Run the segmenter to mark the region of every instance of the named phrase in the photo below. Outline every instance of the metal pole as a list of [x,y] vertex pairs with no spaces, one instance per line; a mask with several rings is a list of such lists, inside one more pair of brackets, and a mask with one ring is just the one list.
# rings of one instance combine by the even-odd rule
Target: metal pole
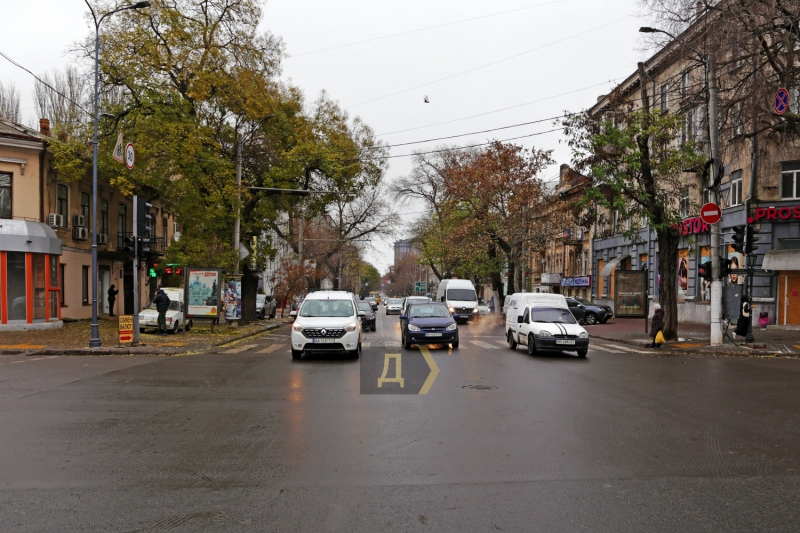
[[98,122],[99,92],[99,21],[96,25],[95,54],[94,114],[93,152],[92,203],[92,248],[91,261],[92,299],[92,311],[91,334],[89,344],[91,348],[102,347],[102,341],[99,333],[98,320],[97,297],[98,270],[97,257],[97,205],[98,173]]
[[746,259],[748,266],[748,303],[750,310],[750,315],[747,324],[747,330],[745,338],[745,343],[753,343],[755,340],[753,335],[752,324],[755,312],[755,309],[753,303],[753,295],[754,261]]
[[526,206],[522,206],[523,230],[522,255],[522,285],[521,292],[527,292],[527,245],[526,247],[527,233]]
[[237,137],[236,154],[236,169],[235,171],[237,190],[236,218],[234,222],[234,247],[236,255],[236,260],[234,274],[240,274],[240,255],[239,251],[240,245],[240,227],[241,205],[241,185],[242,163],[242,137]]
[[138,195],[133,195],[133,239],[134,247],[133,270],[133,322],[134,326],[132,346],[138,346],[140,340],[139,319],[139,282],[138,235],[138,215],[137,211],[138,199]]
[[[721,220],[711,226],[711,233],[710,237],[712,269],[711,298],[711,315],[710,346],[721,346],[723,342],[721,324],[722,298],[722,289],[720,255],[721,248],[720,244]],[[715,52],[712,47],[707,56],[707,66],[706,73],[708,94],[709,137],[712,157],[711,174],[712,183],[716,183],[719,177],[717,173],[719,169],[717,163],[720,157],[719,130],[716,65]],[[710,190],[710,202],[717,203],[717,188],[713,186]]]

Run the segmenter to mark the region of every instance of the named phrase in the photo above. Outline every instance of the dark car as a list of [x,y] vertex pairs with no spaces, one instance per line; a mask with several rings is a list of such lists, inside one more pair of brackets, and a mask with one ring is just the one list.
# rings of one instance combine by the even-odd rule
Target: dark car
[[450,344],[453,349],[457,349],[459,345],[458,329],[455,318],[444,303],[438,302],[413,302],[406,306],[405,314],[400,317],[402,321],[401,332],[401,342],[406,349],[410,349],[412,344]]
[[362,302],[358,302],[358,311],[364,311],[365,315],[361,317],[362,326],[364,330],[371,329],[372,331],[376,331],[376,317],[375,312],[370,303],[365,301],[360,301]]
[[377,301],[376,301],[375,297],[368,297],[361,300],[364,302],[368,302],[372,307],[373,311],[377,311],[379,306]]
[[614,315],[611,307],[604,305],[597,305],[577,297],[565,297],[569,308],[576,320],[587,325],[593,325],[597,323],[604,323]]

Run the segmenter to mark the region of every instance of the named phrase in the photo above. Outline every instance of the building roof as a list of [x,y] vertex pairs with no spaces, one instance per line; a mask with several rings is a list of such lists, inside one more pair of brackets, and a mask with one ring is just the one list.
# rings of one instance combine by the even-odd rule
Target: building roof
[[32,141],[43,141],[49,138],[34,129],[14,122],[4,117],[0,116],[0,136]]

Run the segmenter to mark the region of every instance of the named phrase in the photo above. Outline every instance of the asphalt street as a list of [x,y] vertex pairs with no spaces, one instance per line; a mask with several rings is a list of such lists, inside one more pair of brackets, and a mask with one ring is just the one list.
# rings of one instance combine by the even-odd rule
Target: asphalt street
[[512,351],[506,346],[502,329],[485,323],[460,326],[460,347],[401,348],[397,315],[386,317],[381,307],[377,332],[365,333],[361,359],[330,355],[290,359],[288,326],[212,354],[171,357],[48,357],[0,356],[0,532],[306,531],[357,532],[392,531],[615,531],[797,531],[800,520],[800,360],[675,356],[594,340],[585,360],[573,354],[529,356],[522,348]]

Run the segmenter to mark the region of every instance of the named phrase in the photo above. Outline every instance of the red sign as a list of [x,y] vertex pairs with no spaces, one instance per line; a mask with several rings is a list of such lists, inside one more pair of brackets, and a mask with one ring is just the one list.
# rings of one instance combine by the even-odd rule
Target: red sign
[[132,331],[130,332],[120,332],[119,335],[119,342],[122,343],[133,342],[133,333]]
[[785,220],[800,219],[800,205],[794,206],[760,208],[755,209],[755,217],[748,217],[748,224],[762,220],[785,221]]
[[774,97],[774,109],[777,114],[781,115],[785,113],[789,107],[789,91],[785,88],[779,88]]
[[679,227],[681,235],[690,235],[704,233],[709,231],[709,227],[707,223],[703,222],[700,217],[694,217],[683,220]]
[[720,221],[721,217],[721,209],[719,205],[715,203],[707,203],[702,206],[700,212],[700,216],[703,222],[709,225],[715,224]]

